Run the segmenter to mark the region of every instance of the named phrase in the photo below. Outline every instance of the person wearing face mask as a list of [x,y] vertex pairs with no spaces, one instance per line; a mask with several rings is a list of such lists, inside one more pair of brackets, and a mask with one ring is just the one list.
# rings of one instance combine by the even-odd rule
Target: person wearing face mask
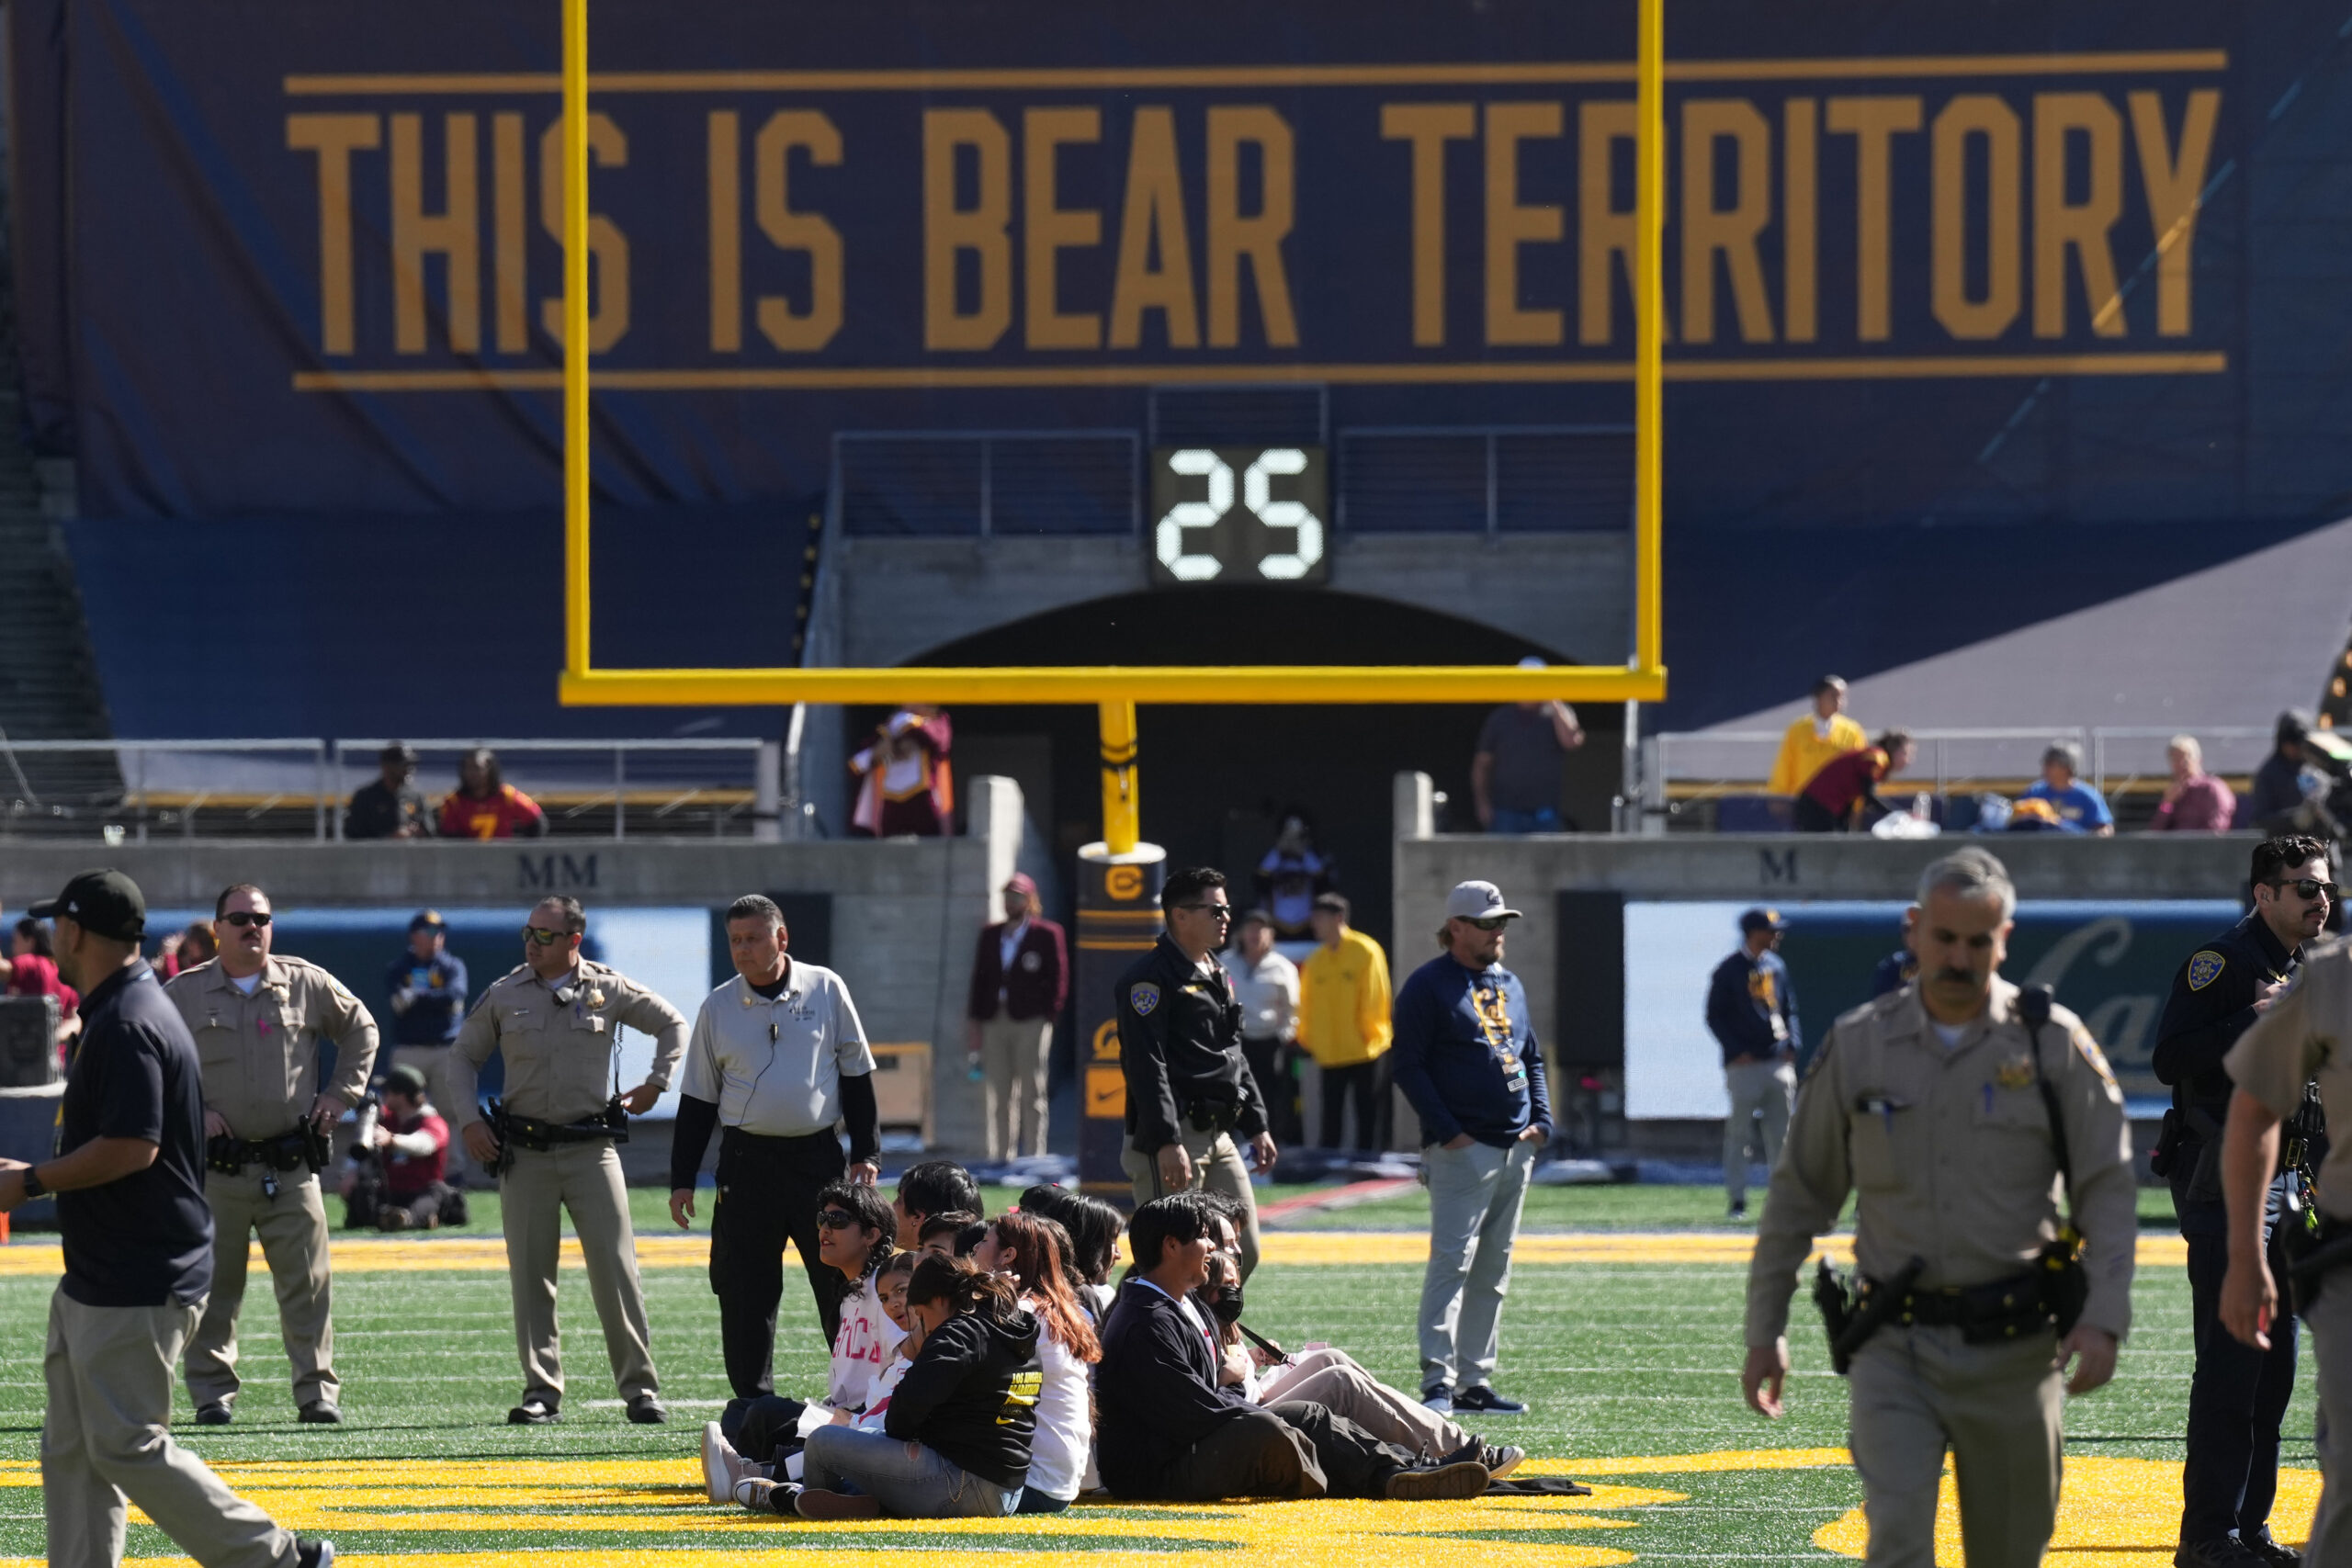
[[[334,1369],[328,1223],[317,1173],[327,1164],[327,1130],[365,1095],[379,1043],[376,1022],[367,1009],[330,973],[304,960],[272,953],[272,902],[258,886],[241,883],[223,891],[215,903],[219,956],[175,976],[164,989],[196,1037],[203,1074],[208,1144],[207,1197],[216,1216],[214,1287],[187,1352],[186,1377],[199,1426],[228,1425],[239,1394],[237,1327],[246,1280],[249,1239],[257,1235],[273,1280],[299,1418],[309,1425],[339,1423],[340,1382]],[[322,1044],[336,1046],[333,1077],[322,1082]]]
[[1937,1513],[1947,1453],[1957,1474],[1962,1544],[1970,1563],[2030,1565],[2041,1562],[2054,1526],[2062,1466],[2064,1396],[2087,1394],[2110,1380],[2129,1323],[2138,1219],[2132,1144],[2121,1093],[2098,1047],[2075,1016],[1999,977],[2016,908],[2015,886],[1995,856],[1969,848],[1933,862],[1921,876],[1911,934],[1921,974],[1917,983],[1839,1017],[1804,1079],[1761,1217],[1748,1280],[1742,1389],[1752,1409],[1777,1418],[1790,1363],[1784,1329],[1799,1269],[1857,1192],[1854,1252],[1866,1288],[1857,1305],[1825,1303],[1835,1329],[1834,1359],[1849,1375],[1851,1448],[1862,1483],[1870,1564],[1922,1564],[1935,1560]]

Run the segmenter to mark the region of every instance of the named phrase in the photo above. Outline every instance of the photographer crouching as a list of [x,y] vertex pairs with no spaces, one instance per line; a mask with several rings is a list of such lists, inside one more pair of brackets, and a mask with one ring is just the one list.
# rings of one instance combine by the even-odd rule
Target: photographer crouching
[[463,1192],[446,1181],[450,1136],[447,1122],[428,1100],[425,1075],[414,1066],[401,1065],[387,1075],[374,1115],[365,1115],[344,1174],[342,1190],[347,1205],[346,1228],[374,1227],[388,1232],[434,1229],[445,1224],[463,1225],[468,1220]]

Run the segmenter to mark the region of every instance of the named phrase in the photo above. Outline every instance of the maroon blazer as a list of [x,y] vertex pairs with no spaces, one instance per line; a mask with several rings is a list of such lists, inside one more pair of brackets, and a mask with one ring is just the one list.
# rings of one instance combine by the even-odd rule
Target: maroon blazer
[[1057,1019],[1064,1007],[1068,989],[1067,949],[1063,927],[1033,915],[1016,953],[1012,971],[1007,975],[1000,961],[1004,923],[989,925],[980,934],[974,964],[967,1009],[968,1018],[984,1021],[998,1016],[1000,990],[1004,994],[1006,1017],[1023,1021]]

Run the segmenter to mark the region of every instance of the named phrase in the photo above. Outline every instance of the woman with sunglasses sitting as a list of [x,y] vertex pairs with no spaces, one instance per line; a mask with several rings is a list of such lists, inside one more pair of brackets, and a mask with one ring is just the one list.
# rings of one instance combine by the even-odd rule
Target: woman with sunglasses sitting
[[820,1426],[808,1434],[804,1457],[805,1486],[748,1477],[738,1484],[735,1496],[748,1507],[812,1519],[996,1517],[1016,1513],[1029,1469],[1042,1373],[1037,1361],[1038,1319],[1020,1305],[1010,1280],[980,1272],[969,1259],[929,1256],[918,1261],[909,1286],[907,1309],[923,1341],[890,1400],[881,1432],[846,1426]]
[[714,1503],[730,1500],[738,1482],[752,1472],[749,1467],[777,1464],[794,1453],[811,1429],[829,1423],[852,1424],[875,1401],[876,1381],[904,1334],[885,1306],[880,1274],[895,1250],[896,1220],[888,1202],[874,1185],[840,1180],[828,1185],[818,1194],[820,1260],[841,1272],[846,1281],[825,1397],[811,1404],[772,1393],[752,1402],[732,1438],[714,1421],[704,1427],[703,1455],[707,1494]]
[[1067,1232],[1054,1221],[1016,1210],[990,1221],[972,1257],[981,1269],[1012,1279],[1021,1292],[1021,1305],[1037,1318],[1040,1327],[1037,1348],[1043,1378],[1033,1439],[1031,1466],[1018,1511],[1026,1514],[1062,1512],[1080,1493],[1091,1456],[1092,1431],[1091,1366],[1101,1359],[1100,1342],[1069,1282]]

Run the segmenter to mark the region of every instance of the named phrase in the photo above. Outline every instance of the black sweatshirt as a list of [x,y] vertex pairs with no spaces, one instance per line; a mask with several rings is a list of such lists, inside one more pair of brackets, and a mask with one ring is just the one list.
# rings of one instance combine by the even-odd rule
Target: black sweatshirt
[[888,1437],[922,1443],[960,1469],[1008,1490],[1024,1485],[1043,1375],[1036,1356],[1038,1325],[1033,1314],[1021,1311],[1005,1326],[975,1314],[958,1314],[929,1336],[890,1399],[884,1423]]
[[1120,1290],[1104,1325],[1102,1359],[1096,1370],[1099,1467],[1105,1487],[1121,1499],[1158,1497],[1166,1468],[1222,1425],[1258,1408],[1238,1389],[1218,1386],[1216,1361],[1204,1336],[1170,1296],[1139,1278],[1131,1278]]

